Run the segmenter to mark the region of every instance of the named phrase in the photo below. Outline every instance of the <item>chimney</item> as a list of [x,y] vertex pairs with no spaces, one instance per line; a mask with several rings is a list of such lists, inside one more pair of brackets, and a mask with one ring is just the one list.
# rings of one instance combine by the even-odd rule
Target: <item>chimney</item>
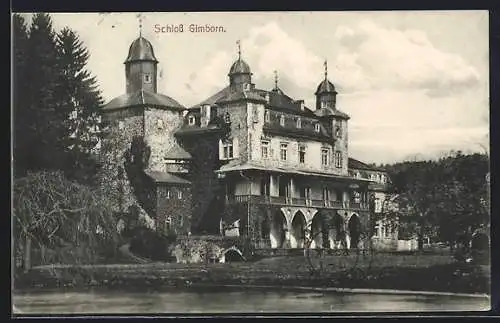
[[304,111],[305,109],[305,105],[304,100],[298,100],[294,102],[299,106],[300,110],[300,111]]
[[202,105],[201,109],[200,126],[203,127],[207,127],[207,126],[211,119],[211,106],[207,104],[206,105]]

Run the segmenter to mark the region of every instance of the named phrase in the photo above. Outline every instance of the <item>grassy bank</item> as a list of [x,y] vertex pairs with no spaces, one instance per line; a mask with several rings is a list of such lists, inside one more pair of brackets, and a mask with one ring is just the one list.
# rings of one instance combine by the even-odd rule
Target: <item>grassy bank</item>
[[144,289],[158,289],[171,287],[192,288],[204,286],[239,285],[288,286],[387,289],[465,293],[489,293],[489,273],[487,267],[457,263],[451,256],[418,254],[409,255],[389,254],[378,254],[374,255],[350,255],[317,257],[313,255],[309,261],[303,256],[276,257],[247,262],[220,264],[173,264],[169,263],[100,265],[90,266],[47,266],[35,268],[16,281],[16,289],[39,287],[44,288],[68,287],[81,288],[91,286],[111,288]]

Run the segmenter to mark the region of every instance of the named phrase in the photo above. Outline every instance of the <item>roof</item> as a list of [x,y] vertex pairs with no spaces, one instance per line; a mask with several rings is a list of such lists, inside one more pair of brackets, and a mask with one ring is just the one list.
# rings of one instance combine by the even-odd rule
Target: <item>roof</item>
[[201,102],[191,107],[190,109],[198,108],[199,106],[206,105],[211,105],[215,103],[222,98],[228,95],[231,91],[230,87],[228,86],[217,92],[208,98]]
[[318,86],[316,91],[315,93],[316,95],[326,93],[336,93],[335,86],[329,80],[325,78]]
[[157,93],[153,93],[145,90],[139,90],[132,93],[127,93],[117,97],[113,99],[102,108],[105,111],[113,110],[135,106],[148,105],[173,109],[178,110],[184,110],[185,108],[175,100],[168,96],[161,94]]
[[193,135],[211,133],[218,133],[222,131],[222,129],[218,127],[219,126],[212,124],[210,124],[206,127],[194,127],[196,126],[188,127],[184,127],[180,129],[175,132],[175,135]]
[[166,154],[166,158],[169,159],[183,160],[190,159],[192,158],[191,154],[178,145],[174,145]]
[[236,92],[230,92],[225,96],[216,101],[216,103],[223,102],[230,102],[242,100],[249,100],[265,102],[265,98],[264,98],[256,92],[254,91],[240,91]]
[[246,164],[234,165],[228,164],[224,165],[218,170],[215,172],[219,173],[223,173],[236,171],[251,170],[255,170],[293,174],[309,176],[314,176],[330,178],[336,178],[336,179],[362,183],[370,183],[371,181],[366,179],[358,178],[354,178],[350,176],[346,176],[334,174],[323,172],[309,171],[295,170],[288,168],[271,167],[262,165],[258,165],[249,163],[244,163]]
[[151,171],[145,171],[145,173],[157,183],[162,183],[183,184],[190,184],[191,182],[187,180],[167,172]]
[[348,168],[351,169],[367,170],[376,171],[385,171],[381,169],[373,166],[371,166],[356,159],[352,158],[348,158]]
[[130,46],[128,56],[125,62],[126,63],[137,61],[149,61],[158,62],[155,56],[153,47],[150,42],[146,39],[141,36],[133,41]]
[[229,75],[236,74],[251,74],[251,71],[249,66],[245,61],[240,58],[234,62],[231,67],[229,73]]
[[337,109],[325,108],[320,108],[314,112],[315,115],[319,117],[335,116],[338,117],[345,119],[350,119],[349,115]]

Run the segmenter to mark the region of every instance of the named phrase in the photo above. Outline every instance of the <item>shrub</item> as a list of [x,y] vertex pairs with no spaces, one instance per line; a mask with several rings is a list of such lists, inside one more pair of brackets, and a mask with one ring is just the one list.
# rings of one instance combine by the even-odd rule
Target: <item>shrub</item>
[[174,244],[177,238],[172,234],[162,234],[149,228],[144,226],[140,226],[129,230],[128,234],[131,238],[130,245],[130,251],[142,257],[157,261],[169,261],[173,259],[170,252],[170,246]]

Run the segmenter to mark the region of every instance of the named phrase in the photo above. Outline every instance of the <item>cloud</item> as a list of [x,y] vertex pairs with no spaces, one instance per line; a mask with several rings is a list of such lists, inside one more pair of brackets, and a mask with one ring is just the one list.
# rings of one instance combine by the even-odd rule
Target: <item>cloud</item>
[[423,31],[411,29],[407,30],[388,29],[369,21],[362,21],[355,27],[339,26],[333,36],[333,41],[339,44],[339,52],[334,61],[335,74],[343,88],[349,91],[388,89],[421,89],[431,96],[441,96],[459,92],[478,84],[480,76],[476,69],[465,61],[459,54],[447,53],[439,49],[431,42]]
[[430,97],[419,91],[403,91],[386,90],[339,97],[339,104],[350,114],[351,118],[349,125],[349,148],[352,155],[369,161],[386,162],[403,159],[418,152],[421,156],[438,156],[444,151],[454,150],[473,151],[483,151],[481,145],[488,146],[488,105],[484,102],[477,102],[477,98],[482,96],[476,90],[466,94],[444,97]]
[[[275,22],[270,22],[249,30],[247,37],[241,40],[242,58],[250,65],[253,75],[253,81],[259,88],[270,89],[274,83],[274,71],[278,71],[279,85],[294,97],[311,96],[322,77],[321,71],[322,59],[309,50],[302,42],[290,36]],[[213,54],[205,66],[198,71],[195,78],[191,83],[192,87],[198,89],[196,93],[192,93],[199,101],[207,97],[215,91],[228,84],[227,74],[231,65],[236,60],[236,49],[233,54],[224,49]]]
[[[426,156],[453,149],[482,151],[479,143],[488,146],[489,105],[487,77],[478,73],[475,68],[460,56],[460,47],[454,52],[446,52],[420,29],[390,29],[382,25],[383,20],[361,21],[356,13],[351,20],[344,20],[340,25],[334,18],[321,27],[324,33],[295,33],[286,17],[263,19],[261,15],[241,30],[234,26],[232,33],[205,36],[186,34],[156,34],[146,27],[143,32],[152,43],[160,63],[159,91],[172,97],[185,106],[195,105],[229,84],[227,73],[237,56],[236,39],[241,37],[243,57],[252,69],[254,82],[259,88],[270,89],[274,83],[273,71],[278,70],[280,88],[295,99],[304,99],[309,107],[314,107],[314,90],[323,77],[323,60],[328,57],[329,77],[339,90],[338,107],[351,116],[349,123],[349,151],[352,156],[370,162],[398,160],[417,153]],[[137,37],[138,29],[135,14],[54,14],[55,28],[60,29],[65,24],[78,31],[91,53],[88,67],[96,75],[107,101],[125,92],[125,76],[123,64],[131,42]],[[143,26],[152,26],[156,23],[190,23],[194,21],[193,15],[153,13],[148,15]],[[202,23],[212,15],[203,14],[199,18]],[[487,54],[487,48],[478,47],[478,52]],[[461,42],[470,43],[465,33]],[[213,16],[214,22],[221,21],[220,16]]]

